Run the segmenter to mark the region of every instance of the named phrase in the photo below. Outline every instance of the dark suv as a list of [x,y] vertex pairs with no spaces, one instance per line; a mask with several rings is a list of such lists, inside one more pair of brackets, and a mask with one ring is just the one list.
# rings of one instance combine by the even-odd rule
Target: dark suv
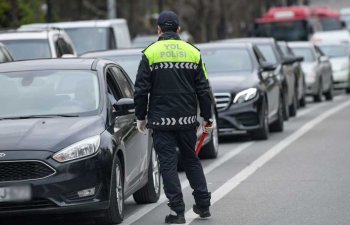
[[104,223],[119,223],[123,220],[124,200],[133,194],[135,201],[139,203],[147,203],[156,202],[159,198],[161,186],[158,160],[152,146],[152,140],[149,135],[141,135],[135,127],[135,121],[133,101],[133,84],[121,67],[111,61],[94,59],[53,59],[51,60],[40,60],[24,61],[0,64],[0,194],[0,215],[22,215],[26,213],[56,213],[98,211]]

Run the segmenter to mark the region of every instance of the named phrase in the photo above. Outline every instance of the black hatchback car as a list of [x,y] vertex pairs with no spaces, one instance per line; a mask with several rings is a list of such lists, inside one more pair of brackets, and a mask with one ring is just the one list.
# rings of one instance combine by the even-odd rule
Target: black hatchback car
[[210,43],[197,46],[201,49],[203,60],[206,64],[210,82],[216,99],[219,121],[218,119],[219,132],[221,135],[232,134],[243,131],[248,132],[255,139],[267,139],[269,134],[269,128],[273,131],[283,131],[283,103],[279,80],[274,72],[276,65],[268,63],[261,52],[255,45],[248,43]]
[[141,203],[157,202],[161,187],[158,161],[149,136],[140,134],[135,127],[132,83],[121,67],[111,61],[94,59],[52,59],[15,62],[0,65],[0,215],[7,215],[31,213],[65,213],[95,211],[104,224],[120,223],[123,219],[124,199],[133,194],[136,202]]

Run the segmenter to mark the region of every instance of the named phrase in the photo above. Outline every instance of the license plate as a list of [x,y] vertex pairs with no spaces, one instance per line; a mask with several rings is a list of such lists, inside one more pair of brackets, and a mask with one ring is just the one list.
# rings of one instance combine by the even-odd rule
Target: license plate
[[12,186],[8,187],[0,187],[0,202],[20,202],[27,201],[31,199],[31,190],[30,186]]

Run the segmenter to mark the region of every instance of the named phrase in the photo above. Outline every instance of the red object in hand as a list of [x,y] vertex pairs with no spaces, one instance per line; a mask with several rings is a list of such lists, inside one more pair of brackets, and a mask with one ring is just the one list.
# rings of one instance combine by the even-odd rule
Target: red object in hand
[[197,146],[195,152],[198,157],[199,154],[205,139],[208,135],[208,133],[203,133]]

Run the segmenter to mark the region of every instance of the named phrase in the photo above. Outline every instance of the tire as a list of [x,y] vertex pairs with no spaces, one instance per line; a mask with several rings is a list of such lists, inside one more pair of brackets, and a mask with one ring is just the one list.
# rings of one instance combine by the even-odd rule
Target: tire
[[270,126],[270,131],[275,132],[283,132],[284,128],[284,124],[283,111],[283,107],[280,99],[279,106],[279,107],[277,115],[278,116],[277,120],[273,122]]
[[269,136],[269,130],[268,113],[268,108],[266,102],[264,102],[263,107],[263,109],[261,115],[261,120],[263,120],[262,125],[262,127],[256,130],[252,131],[249,132],[251,136],[254,140],[267,140]]
[[319,81],[319,85],[318,89],[317,94],[316,94],[313,96],[314,100],[314,102],[322,102],[322,91],[323,93],[322,88],[323,90],[322,80]]
[[299,101],[299,104],[301,108],[305,107],[306,105],[306,97],[304,93],[302,97]]
[[328,91],[324,94],[327,101],[332,101],[334,96],[334,92],[333,81],[330,86]]
[[284,121],[288,121],[290,116],[289,112],[288,101],[288,97],[287,99],[286,95],[283,95],[282,99],[283,115]]
[[346,93],[349,94],[350,94],[350,88],[348,88],[350,87],[346,88]]
[[124,215],[124,184],[123,169],[119,159],[117,155],[115,155],[112,168],[111,190],[110,191],[110,205],[108,209],[106,210],[104,214],[105,214],[104,218],[100,221],[100,223],[106,225],[119,224],[123,221]]
[[217,119],[216,114],[213,119],[213,121],[215,128],[211,134],[211,140],[207,144],[203,146],[199,154],[199,157],[202,159],[210,159],[217,158],[219,149],[219,141],[218,132]]
[[290,117],[295,117],[297,114],[298,103],[297,96],[297,92],[295,92],[294,95],[292,105],[289,106],[289,113]]
[[146,185],[132,195],[136,203],[140,204],[153,203],[157,202],[159,200],[161,189],[160,167],[160,166],[158,158],[154,149],[153,147],[152,150],[151,157],[148,170],[148,181]]

